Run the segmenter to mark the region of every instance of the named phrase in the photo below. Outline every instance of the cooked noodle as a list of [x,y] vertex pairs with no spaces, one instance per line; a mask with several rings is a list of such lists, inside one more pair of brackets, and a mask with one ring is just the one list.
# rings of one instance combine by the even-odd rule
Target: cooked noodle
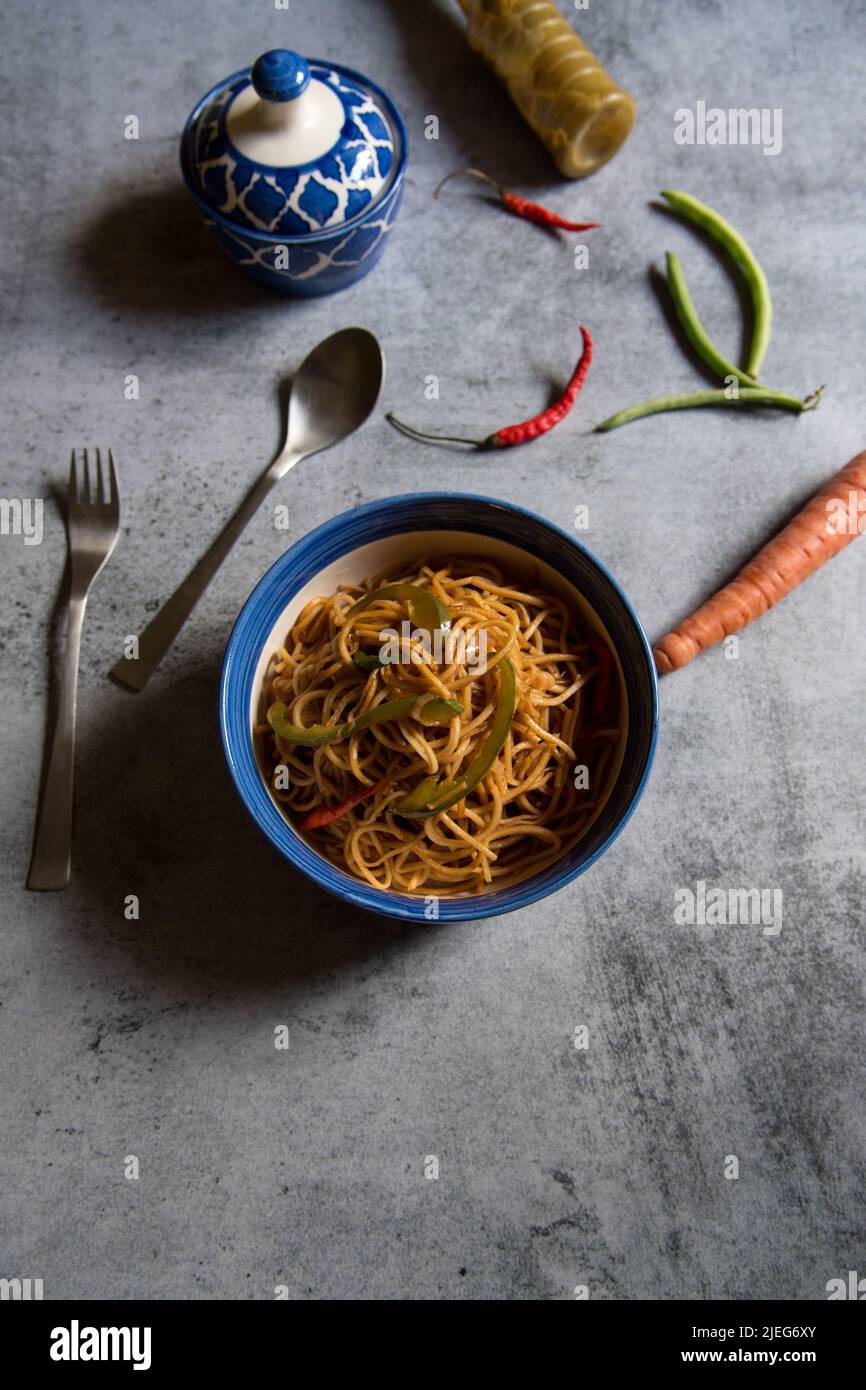
[[[318,807],[337,805],[360,787],[385,780],[380,790],[334,821],[308,833],[317,850],[339,867],[376,888],[418,895],[455,896],[499,888],[534,874],[565,853],[584,834],[605,798],[623,731],[615,678],[603,706],[590,713],[600,660],[589,629],[558,597],[513,586],[493,564],[469,559],[413,565],[308,602],[271,664],[266,680],[266,703],[283,702],[293,725],[331,725],[354,719],[382,701],[413,694],[460,700],[464,713],[435,728],[410,718],[376,724],[339,741],[313,748],[280,739],[267,724],[260,727],[271,763],[272,793],[296,822]],[[408,612],[403,601],[381,598],[347,621],[346,613],[361,595],[395,582],[410,583],[434,593],[450,612],[452,634],[486,633],[487,662],[472,665],[472,651],[455,653],[464,660],[438,663],[416,641],[410,664],[391,664],[366,673],[353,663],[353,652],[381,647],[383,629],[399,629]],[[511,729],[491,769],[458,803],[420,820],[394,815],[394,805],[431,773],[455,779],[478,753],[493,720],[497,697],[496,654],[505,654],[515,670],[517,695]],[[584,765],[588,776],[574,775]]]

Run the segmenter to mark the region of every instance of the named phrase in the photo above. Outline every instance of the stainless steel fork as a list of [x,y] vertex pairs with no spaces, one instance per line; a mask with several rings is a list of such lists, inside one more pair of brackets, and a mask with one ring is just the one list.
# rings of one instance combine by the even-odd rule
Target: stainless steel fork
[[75,727],[80,643],[87,598],[91,585],[115,548],[120,526],[120,506],[117,476],[113,452],[108,450],[108,476],[104,471],[100,451],[96,450],[92,484],[88,452],[85,448],[80,471],[76,463],[76,451],[72,453],[69,478],[67,527],[70,559],[70,585],[67,635],[57,715],[48,764],[42,791],[27,887],[34,890],[54,890],[66,888],[70,880]]

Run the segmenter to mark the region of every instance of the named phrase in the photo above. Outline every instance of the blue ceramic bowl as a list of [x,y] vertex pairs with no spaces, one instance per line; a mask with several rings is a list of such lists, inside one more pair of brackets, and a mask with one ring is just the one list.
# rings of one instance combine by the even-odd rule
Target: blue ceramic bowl
[[[399,108],[379,86],[351,68],[310,58],[308,72],[334,89],[344,108],[345,124],[335,148],[319,160],[288,169],[259,163],[240,154],[232,145],[226,129],[226,113],[234,97],[250,85],[253,68],[245,68],[218,83],[194,106],[181,136],[180,161],[184,180],[201,211],[206,227],[243,272],[261,283],[291,296],[310,297],[330,294],[350,286],[371,271],[383,253],[401,203],[409,140]],[[336,200],[330,189],[341,181],[357,139],[359,119],[375,135],[378,159],[388,159],[381,192],[371,199],[357,188],[349,193],[346,218],[336,225],[310,230],[317,220],[325,224]],[[298,208],[294,207],[295,187],[300,177],[307,189]],[[270,230],[260,230],[254,223],[264,223]],[[221,208],[232,208],[230,217]]]
[[293,828],[271,795],[257,758],[253,730],[264,714],[263,683],[271,655],[281,643],[301,608],[312,596],[332,593],[340,582],[356,582],[412,556],[467,554],[490,557],[515,574],[559,593],[605,633],[617,657],[628,725],[606,801],[583,837],[569,852],[539,873],[515,885],[475,895],[438,900],[438,920],[474,920],[522,908],[554,892],[588,869],[617,837],[640,799],[653,761],[658,723],[658,688],[651,650],[635,610],[609,571],[576,539],[529,511],[495,499],[456,493],[419,493],[377,501],[338,516],[299,540],[271,567],[245,603],[228,642],[221,674],[219,706],[223,745],[230,772],[252,819],[293,866],[346,902],[390,916],[424,922],[425,898],[372,888],[331,864]]

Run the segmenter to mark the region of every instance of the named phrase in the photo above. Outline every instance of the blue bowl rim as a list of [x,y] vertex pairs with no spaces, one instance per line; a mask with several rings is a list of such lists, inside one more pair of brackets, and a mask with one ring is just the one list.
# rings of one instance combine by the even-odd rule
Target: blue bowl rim
[[[310,562],[330,534],[366,516],[371,518],[404,507],[434,506],[445,501],[486,506],[517,514],[544,530],[554,533],[585,556],[619,597],[637,634],[650,677],[651,703],[651,730],[644,765],[627,807],[602,843],[583,861],[561,872],[553,884],[538,884],[536,875],[489,895],[438,900],[438,922],[479,920],[524,908],[553,894],[587,871],[609,848],[625,828],[644,793],[656,753],[659,719],[658,679],[651,646],[633,604],[607,566],[580,541],[558,525],[517,504],[479,494],[447,491],[411,493],[379,499],[348,510],[320,524],[292,545],[267,570],[244,602],[227,641],[219,679],[219,723],[224,756],[239,795],[254,823],[291,865],[320,887],[345,901],[378,914],[410,921],[425,921],[425,900],[370,887],[330,863],[295,832],[271,799],[260,771],[249,734],[249,688],[240,692],[244,697],[242,710],[232,712],[232,699],[237,696],[235,671],[238,649],[254,623],[259,602],[287,568],[296,571]],[[453,524],[437,526],[433,517],[428,525],[410,528],[429,531],[466,529]],[[300,581],[306,583],[322,566],[314,566]],[[256,646],[256,663],[266,636],[266,632]],[[496,902],[496,898],[517,896],[516,902]],[[252,774],[247,783],[243,771]]]
[[240,78],[251,78],[251,66],[241,69],[218,82],[199,99],[185,122],[180,141],[180,166],[185,184],[204,215],[220,223],[231,232],[266,244],[303,246],[330,239],[357,228],[375,212],[380,212],[389,205],[397,191],[402,185],[408,160],[408,134],[401,111],[387,92],[364,74],[343,64],[315,58],[307,58],[308,65],[324,67],[344,74],[375,92],[392,113],[401,138],[400,157],[392,180],[380,198],[370,204],[354,217],[333,227],[303,234],[282,234],[257,230],[233,221],[214,207],[199,191],[187,162],[187,148],[190,129],[207,103],[220,92]]

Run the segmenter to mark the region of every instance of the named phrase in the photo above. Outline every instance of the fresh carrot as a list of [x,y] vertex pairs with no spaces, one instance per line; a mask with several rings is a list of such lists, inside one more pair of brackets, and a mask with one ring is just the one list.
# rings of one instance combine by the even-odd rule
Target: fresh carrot
[[736,577],[653,647],[658,673],[665,674],[684,666],[701,652],[737,632],[771,608],[866,528],[866,449],[821,487],[799,514],[759,551]]
[[351,810],[362,801],[375,793],[385,783],[383,779],[369,786],[363,786],[358,789],[342,802],[333,807],[319,807],[308,815],[299,825],[299,829],[307,831],[332,823]]

